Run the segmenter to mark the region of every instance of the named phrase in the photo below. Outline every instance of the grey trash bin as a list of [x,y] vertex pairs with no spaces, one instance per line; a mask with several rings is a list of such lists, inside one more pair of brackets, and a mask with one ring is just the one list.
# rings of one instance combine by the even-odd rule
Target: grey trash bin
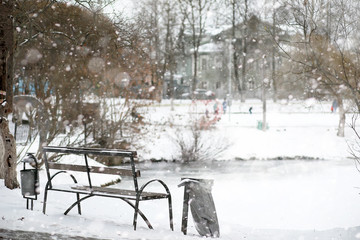
[[203,179],[186,178],[182,178],[182,182],[178,185],[179,187],[184,186],[184,200],[183,205],[182,228],[182,232],[187,235],[188,208],[189,205],[196,229],[201,236],[214,237],[220,237],[219,225],[217,216],[215,206],[211,192],[213,183],[213,180]]
[[[38,164],[37,160],[35,157],[32,153],[28,153],[26,157],[22,160],[24,165],[23,166],[23,170],[20,171],[21,183],[21,188],[22,194],[25,199],[27,199],[27,209],[29,209],[29,200],[31,200],[31,210],[33,210],[33,200],[37,200],[37,195],[40,193],[39,188],[39,183]],[[35,168],[30,169],[26,169],[26,163],[31,164],[35,164]]]
[[21,177],[21,187],[22,195],[27,197],[30,196],[34,196],[38,194],[38,188],[37,184],[38,174],[36,169],[25,169],[20,171]]

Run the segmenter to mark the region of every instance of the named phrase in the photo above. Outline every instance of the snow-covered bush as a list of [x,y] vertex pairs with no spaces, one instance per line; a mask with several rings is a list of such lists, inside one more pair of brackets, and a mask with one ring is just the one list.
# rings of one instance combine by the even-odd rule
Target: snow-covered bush
[[190,126],[190,128],[183,131],[176,131],[174,141],[178,149],[178,151],[176,159],[185,162],[197,161],[206,160],[214,160],[230,146],[227,140],[221,136],[217,135],[211,130],[204,130],[200,125],[198,121],[193,121]]

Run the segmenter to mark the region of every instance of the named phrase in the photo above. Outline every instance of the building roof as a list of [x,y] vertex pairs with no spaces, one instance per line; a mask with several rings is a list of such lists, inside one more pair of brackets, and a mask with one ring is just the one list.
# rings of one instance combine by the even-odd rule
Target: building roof
[[204,44],[199,47],[199,53],[206,53],[221,52],[225,49],[223,49],[223,44],[221,43],[217,43],[212,42]]

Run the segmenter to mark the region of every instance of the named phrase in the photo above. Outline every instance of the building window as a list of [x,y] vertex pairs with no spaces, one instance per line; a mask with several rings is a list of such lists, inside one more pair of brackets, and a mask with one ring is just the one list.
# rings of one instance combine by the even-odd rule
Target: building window
[[254,90],[255,86],[255,84],[253,78],[251,78],[248,83],[248,88],[250,91]]
[[215,60],[215,66],[217,69],[221,69],[222,67],[222,59],[220,57],[216,57]]
[[222,88],[221,87],[221,82],[217,81],[219,82],[216,82],[216,89]]
[[207,59],[205,59],[203,58],[201,62],[201,69],[203,70],[207,70]]
[[204,81],[203,80],[200,84],[200,88],[205,89],[207,89],[208,83]]

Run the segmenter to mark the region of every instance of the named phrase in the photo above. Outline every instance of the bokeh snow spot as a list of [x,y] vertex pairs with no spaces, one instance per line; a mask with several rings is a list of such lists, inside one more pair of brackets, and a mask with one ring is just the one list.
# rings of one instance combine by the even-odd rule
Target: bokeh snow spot
[[105,66],[105,62],[102,58],[98,57],[94,57],[90,59],[88,64],[88,68],[90,71],[90,72],[94,73],[98,73],[102,71],[103,70]]
[[25,61],[25,63],[28,63],[33,64],[38,62],[43,56],[38,49],[34,48],[31,49],[30,48],[26,54]]

